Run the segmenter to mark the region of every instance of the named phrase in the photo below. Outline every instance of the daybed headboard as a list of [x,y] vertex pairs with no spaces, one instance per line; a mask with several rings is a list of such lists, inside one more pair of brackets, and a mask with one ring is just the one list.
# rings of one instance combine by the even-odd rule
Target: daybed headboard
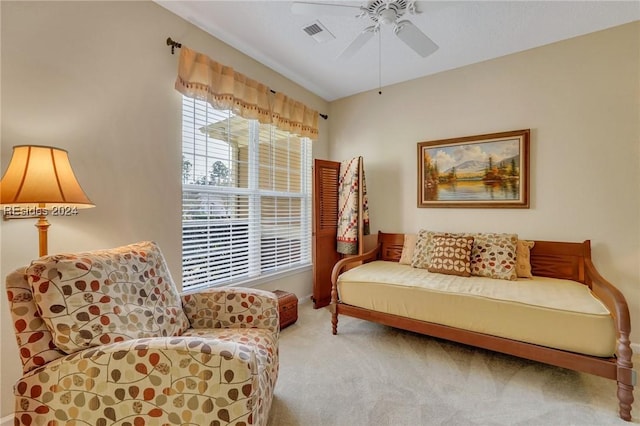
[[585,259],[590,259],[591,255],[590,240],[587,240],[581,243],[565,242],[535,241],[535,246],[531,249],[531,258],[532,274],[538,276],[550,277],[566,279],[577,281],[585,284]]
[[381,245],[380,252],[379,256],[380,260],[393,261],[399,261],[402,253],[404,241],[404,234],[398,234],[386,233],[378,232],[378,245]]
[[[590,259],[591,255],[590,240],[581,243],[567,242],[535,241],[535,246],[531,250],[531,263],[533,275],[566,279],[577,281],[585,284],[585,259]],[[404,234],[383,233],[378,232],[378,244],[381,245],[379,257],[381,260],[398,261],[401,257],[404,240]]]

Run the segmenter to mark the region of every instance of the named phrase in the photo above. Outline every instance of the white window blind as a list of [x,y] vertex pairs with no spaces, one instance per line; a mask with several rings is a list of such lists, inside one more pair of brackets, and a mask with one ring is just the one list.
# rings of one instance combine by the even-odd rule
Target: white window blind
[[279,130],[273,126],[242,118],[229,111],[216,110],[204,101],[183,97],[182,156],[183,173],[182,177],[183,289],[232,284],[311,264],[311,141]]

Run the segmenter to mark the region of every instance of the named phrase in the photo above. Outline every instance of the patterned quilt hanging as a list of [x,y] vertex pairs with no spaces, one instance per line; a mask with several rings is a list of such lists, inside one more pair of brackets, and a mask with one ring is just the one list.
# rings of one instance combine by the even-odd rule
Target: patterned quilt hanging
[[[337,252],[344,254],[358,254],[359,215],[362,215],[363,230],[362,235],[368,235],[370,231],[368,204],[365,177],[362,157],[356,157],[352,159],[341,163],[340,168],[338,187],[339,194],[338,201],[338,220],[337,243]],[[362,206],[359,202],[359,193],[361,187],[362,189]],[[362,178],[360,183],[360,177],[359,168],[362,167]]]

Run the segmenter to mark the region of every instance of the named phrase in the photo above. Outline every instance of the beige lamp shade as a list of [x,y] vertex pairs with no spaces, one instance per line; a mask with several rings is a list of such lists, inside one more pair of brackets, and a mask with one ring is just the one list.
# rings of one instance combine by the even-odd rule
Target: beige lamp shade
[[85,208],[96,207],[85,194],[75,176],[70,164],[67,151],[62,149],[44,146],[15,146],[10,163],[0,183],[1,205],[48,208],[59,206],[73,206],[77,208]]

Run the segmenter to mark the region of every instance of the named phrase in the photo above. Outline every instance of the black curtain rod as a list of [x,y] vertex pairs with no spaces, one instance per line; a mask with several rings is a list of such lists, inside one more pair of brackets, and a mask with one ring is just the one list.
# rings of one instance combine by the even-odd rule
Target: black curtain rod
[[169,37],[168,37],[166,41],[167,46],[171,46],[171,52],[172,56],[175,52],[176,47],[177,48],[181,48],[182,46],[182,44],[171,39],[173,38]]
[[[182,44],[173,40],[170,36],[166,40],[166,44],[171,47],[171,54],[174,54],[176,48],[181,48]],[[319,116],[326,120],[327,118],[328,120],[328,115],[319,113]],[[270,92],[274,94],[278,92],[271,89],[270,88]]]

